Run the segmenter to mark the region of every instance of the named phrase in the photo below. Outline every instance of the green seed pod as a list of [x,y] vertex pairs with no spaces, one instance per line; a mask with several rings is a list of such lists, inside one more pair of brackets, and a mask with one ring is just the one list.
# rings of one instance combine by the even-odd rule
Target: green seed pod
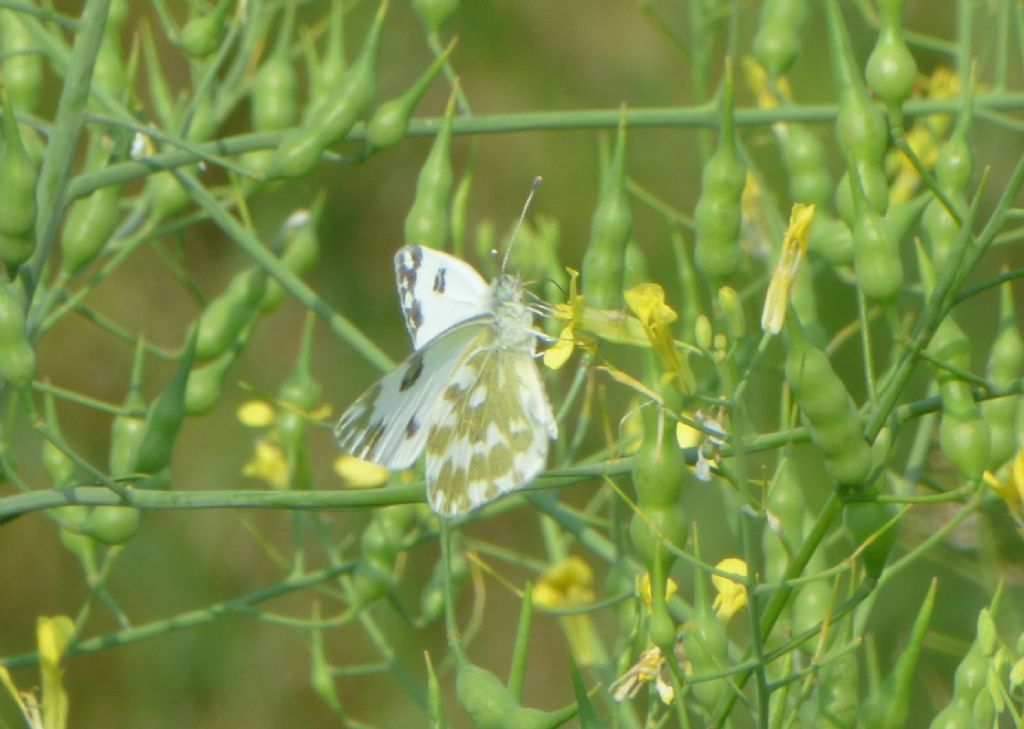
[[818,716],[821,721],[814,726],[833,727],[857,727],[860,708],[860,695],[858,683],[860,672],[856,652],[847,652],[844,656],[830,663],[822,669],[817,693],[818,699]]
[[455,108],[456,95],[454,89],[448,100],[442,125],[435,139],[430,152],[419,173],[414,201],[405,219],[404,234],[406,243],[421,243],[434,248],[443,249],[448,247],[450,234],[450,216],[454,179],[450,158],[451,136],[451,125]]
[[[309,271],[316,262],[319,256],[320,244],[318,230],[322,214],[325,196],[320,193],[310,210],[298,210],[290,216],[283,225],[283,249],[280,255],[281,262],[292,274],[301,275]],[[268,278],[260,311],[265,314],[277,308],[283,300],[285,291],[277,281]]]
[[[942,417],[940,423],[940,448],[967,481],[974,482],[981,478],[989,463],[990,447],[988,425],[982,417],[969,383],[958,378],[956,371],[971,371],[971,349],[969,341],[952,316],[948,315],[939,324],[927,348],[935,379],[939,386],[942,403]],[[923,248],[918,246],[918,259],[922,282],[926,295],[930,295],[935,282],[933,269]]]
[[3,97],[4,110],[3,145],[0,155],[0,261],[10,270],[17,268],[30,257],[35,247],[36,189],[38,171],[23,145],[19,129],[14,117],[12,105],[8,97]]
[[393,146],[403,139],[407,132],[410,120],[418,104],[444,65],[456,42],[454,39],[412,86],[404,93],[379,105],[367,121],[366,130],[366,139],[373,149],[383,149]]
[[413,9],[428,30],[431,35],[436,35],[444,23],[458,8],[460,0],[412,0]]
[[[237,346],[232,348],[203,365],[192,369],[188,379],[185,396],[185,413],[190,416],[200,416],[209,413],[219,400],[228,373],[240,354],[242,348]],[[248,339],[247,334],[243,333],[240,339]]]
[[[826,581],[816,581],[799,586],[794,596],[791,611],[792,619],[792,629],[795,634],[800,634],[813,628],[828,618],[832,605],[832,586]],[[817,645],[817,636],[808,639],[800,646],[805,653],[813,653]],[[822,560],[814,560],[808,565],[809,569],[824,568],[824,564],[819,564]]]
[[113,99],[127,99],[131,85],[128,76],[128,68],[125,62],[121,40],[121,29],[126,16],[118,11],[108,13],[102,41],[97,54],[91,81],[91,89],[101,91]]
[[520,706],[515,697],[496,675],[470,663],[463,657],[458,663],[456,674],[456,695],[460,704],[479,729],[553,729],[563,724],[573,716],[576,708],[575,704],[564,710],[547,712]]
[[405,545],[406,531],[418,513],[415,505],[399,505],[377,510],[360,537],[360,557],[353,574],[351,601],[354,606],[364,606],[388,594],[395,586],[395,570],[399,554]]
[[174,217],[184,209],[191,200],[190,195],[171,172],[165,170],[149,176],[147,183],[147,191],[149,196],[152,213],[156,220],[163,220]]
[[8,9],[0,9],[0,50],[3,56],[0,66],[7,96],[14,107],[26,112],[34,112],[38,106],[43,85],[43,75],[42,58],[32,33],[22,18],[21,13]]
[[85,198],[77,200],[70,206],[63,228],[60,242],[62,253],[62,270],[69,275],[76,273],[94,260],[101,252],[112,236],[120,220],[120,202],[122,190],[121,186],[112,185],[100,188]]
[[449,549],[449,577],[445,576],[445,566],[442,560],[437,561],[429,579],[420,594],[420,612],[417,623],[422,625],[426,625],[440,618],[444,613],[446,583],[455,591],[461,590],[469,575],[469,566],[462,549]]
[[61,522],[60,539],[64,547],[76,557],[86,570],[94,573],[96,568],[96,551],[97,545],[95,540],[78,532],[78,525],[86,518],[88,511],[85,506],[67,506],[54,509],[55,514],[59,512]]
[[862,726],[883,729],[900,729],[905,726],[909,712],[911,693],[921,649],[927,633],[928,622],[934,607],[937,583],[933,581],[919,611],[905,648],[900,654],[893,668],[883,683],[865,704],[862,714]]
[[807,14],[808,4],[807,0],[766,0],[762,3],[757,32],[753,42],[753,55],[757,60],[769,73],[775,80],[789,69],[802,46],[802,34]]
[[582,261],[582,292],[590,305],[596,308],[618,308],[622,307],[625,264],[625,251],[632,234],[632,218],[625,181],[626,128],[624,116],[619,125],[615,149],[611,161],[603,171],[599,196],[591,222],[590,240]]
[[855,167],[851,166],[850,177],[856,214],[852,233],[854,248],[854,266],[858,286],[869,299],[885,302],[890,301],[899,293],[903,282],[903,270],[899,249],[899,241],[888,222],[871,207],[859,184],[860,180]]
[[177,368],[164,388],[151,405],[146,415],[143,434],[140,440],[133,472],[146,474],[157,474],[169,466],[175,442],[184,418],[184,407],[187,382],[196,349],[196,328],[191,331],[178,363]]
[[[1021,376],[1021,371],[1024,364],[1024,343],[1014,309],[1012,286],[1009,281],[1000,286],[1000,313],[997,334],[990,353],[987,370],[987,379],[995,387],[1007,386]],[[1022,398],[1018,395],[985,401],[981,406],[982,413],[990,431],[991,447],[989,468],[994,471],[1008,461],[1016,452],[1019,429],[1021,425],[1018,421],[1018,407]]]
[[285,452],[286,458],[291,470],[291,487],[296,488],[311,488],[314,480],[309,458],[308,442],[306,438],[309,422],[309,414],[321,403],[322,389],[311,374],[310,362],[314,333],[315,317],[311,312],[306,319],[304,335],[294,368],[281,384],[278,394],[279,399],[284,407],[277,417],[274,431]]
[[[972,119],[972,100],[969,92],[963,102],[967,107],[962,110],[950,139],[941,147],[933,170],[939,187],[949,200],[962,212],[968,208],[966,193],[973,171],[973,156],[971,152],[969,138]],[[933,266],[939,271],[952,263],[949,258],[955,249],[960,236],[960,225],[940,199],[933,197],[924,212],[921,224],[924,239],[927,243]]]
[[290,56],[290,46],[294,28],[295,2],[289,2],[285,7],[284,19],[279,28],[274,48],[269,56],[255,74],[251,91],[251,121],[254,131],[275,131],[293,126],[298,118],[299,108],[297,95],[299,83],[298,76]]
[[344,0],[332,0],[328,22],[326,46],[323,57],[318,60],[315,48],[307,33],[304,37],[303,48],[308,75],[309,103],[303,114],[303,122],[308,125],[309,121],[314,118],[324,104],[330,101],[341,78],[347,69],[344,51],[344,18],[346,11]]
[[879,214],[884,214],[887,208],[889,195],[884,171],[883,162],[888,140],[888,134],[885,117],[871,102],[863,81],[856,69],[855,60],[837,0],[828,0],[825,5],[830,54],[835,84],[840,89],[836,126],[837,138],[850,170],[840,182],[837,192],[837,208],[844,221],[852,228],[861,209],[855,207],[856,190],[851,190],[852,184],[851,174],[856,174],[861,188],[872,209]]
[[[719,621],[714,612],[708,594],[707,578],[703,571],[697,569],[694,574],[694,586],[693,613],[691,617],[689,629],[683,632],[682,641],[694,675],[718,673],[728,664],[728,639],[725,625]],[[713,709],[728,688],[727,681],[719,679],[711,681],[702,681],[691,684],[691,691],[699,703],[707,709]],[[699,546],[695,546],[695,558],[700,559]]]
[[846,266],[852,264],[854,248],[852,232],[848,226],[841,220],[834,217],[825,210],[817,209],[815,215],[815,219],[808,238],[808,250],[822,257],[833,266]]
[[119,414],[114,417],[111,428],[108,468],[111,477],[115,478],[131,474],[134,470],[140,444],[145,431],[145,420],[137,415],[130,413],[143,413],[147,405],[142,390],[142,379],[145,356],[145,341],[141,338],[137,340],[129,386],[122,408],[130,414]]
[[938,714],[930,725],[930,729],[968,729],[983,725],[974,723],[974,707],[979,694],[986,690],[987,677],[991,661],[986,655],[979,641],[975,640],[958,666],[954,675],[953,694],[949,705]]
[[242,331],[257,313],[264,296],[266,275],[261,269],[247,269],[235,275],[224,292],[208,303],[199,320],[195,357],[200,360],[212,359],[224,353],[235,342]]
[[770,528],[762,530],[763,547],[765,556],[765,579],[770,582],[781,579],[789,563],[790,546],[799,542],[802,532],[802,525],[805,508],[805,496],[792,458],[787,455],[781,459],[767,493],[767,506]]
[[[56,488],[65,487],[73,483],[76,470],[74,462],[59,448],[48,439],[43,442],[41,456],[42,464],[50,477],[52,486]],[[48,392],[44,396],[44,420],[49,432],[58,437],[62,435],[60,426],[57,416],[55,402],[52,394]]]
[[194,58],[202,58],[209,55],[218,49],[224,37],[226,20],[228,13],[233,5],[233,0],[220,0],[212,13],[195,17],[189,20],[179,33],[177,43],[188,55]]
[[894,119],[900,119],[900,110],[903,103],[910,95],[917,76],[917,65],[902,36],[901,18],[904,0],[880,0],[878,4],[880,15],[879,34],[874,48],[868,59],[865,74],[868,85],[874,90],[877,96],[887,104]]
[[0,379],[16,387],[27,387],[33,379],[36,364],[34,350],[26,336],[24,311],[21,304],[15,296],[7,282],[0,281]]
[[719,284],[734,273],[739,264],[740,250],[740,230],[742,218],[741,199],[746,180],[746,168],[738,157],[734,118],[734,99],[731,67],[727,64],[722,99],[722,124],[718,147],[706,163],[702,175],[701,193],[694,211],[695,238],[694,255],[697,269],[714,283]]
[[[889,191],[884,171],[879,167],[858,162],[853,164],[861,181],[862,190],[871,207],[876,213],[883,214],[887,211]],[[851,228],[855,224],[857,216],[857,210],[851,186],[850,172],[845,172],[841,177],[835,191],[835,207],[841,219]]]
[[[779,139],[783,162],[789,175],[789,190],[792,201],[813,204],[817,207],[816,215],[820,216],[823,209],[832,197],[835,185],[829,172],[825,147],[815,134],[805,126],[800,124],[788,124]],[[818,227],[820,219],[816,218],[814,228]]]
[[[70,206],[61,232],[60,243],[62,253],[61,270],[66,275],[72,275],[91,263],[101,252],[111,238],[120,220],[121,185],[109,185],[100,188],[86,197],[75,200]],[[110,163],[114,151],[110,147],[105,148],[102,139],[99,143],[100,148],[89,167],[91,171],[101,170]]]
[[[846,503],[843,514],[844,525],[855,547],[864,544],[883,528],[895,514],[894,505],[876,501]],[[898,536],[898,530],[893,526],[880,533],[859,553],[861,561],[869,578],[877,579],[882,572]],[[876,496],[880,491],[875,487],[864,493]]]
[[786,379],[801,410],[801,418],[817,448],[822,452],[827,470],[838,483],[848,486],[862,485],[870,473],[872,465],[872,456],[870,448],[863,438],[863,425],[861,417],[842,381],[836,374],[824,353],[806,340],[797,322],[791,316],[787,321],[789,348],[785,365]]
[[122,545],[128,542],[138,530],[141,523],[142,513],[138,508],[127,506],[116,506],[103,505],[94,507],[79,528],[82,533],[106,545]]
[[308,119],[306,127],[285,136],[277,149],[268,174],[292,178],[308,174],[316,164],[324,148],[345,138],[355,123],[370,111],[376,94],[376,68],[383,24],[388,4],[387,0],[383,0],[358,57],[337,81],[331,93]]

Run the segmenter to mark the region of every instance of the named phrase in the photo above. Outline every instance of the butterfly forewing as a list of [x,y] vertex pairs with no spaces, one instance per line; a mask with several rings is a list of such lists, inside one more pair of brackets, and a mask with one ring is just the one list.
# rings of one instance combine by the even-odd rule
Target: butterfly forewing
[[428,501],[435,512],[449,517],[465,513],[529,482],[546,464],[548,440],[557,436],[557,428],[536,366],[530,350],[494,347],[492,342],[490,346],[468,354],[462,367],[452,374],[443,396],[444,404],[437,409],[438,421],[431,427],[426,446],[426,470]]
[[530,310],[522,302],[522,289],[517,277],[503,274],[489,286],[470,265],[452,256],[420,245],[403,246],[394,258],[401,309],[416,352],[361,396],[340,418],[334,432],[342,450],[392,469],[409,468],[426,447],[427,498],[435,513],[449,517],[461,515],[529,482],[545,467],[549,438],[556,438],[557,428],[534,358],[535,337]]
[[442,395],[451,372],[475,349],[474,343],[489,327],[479,322],[468,322],[454,328],[443,337],[437,339],[412,355],[360,396],[340,418],[333,432],[342,450],[355,456],[395,470],[411,467],[422,452],[436,408],[443,406]]
[[453,326],[468,319],[488,313],[492,296],[490,286],[472,267],[460,259],[443,252],[417,245],[408,245],[401,248],[395,255],[395,273],[401,309],[409,333],[417,350]]

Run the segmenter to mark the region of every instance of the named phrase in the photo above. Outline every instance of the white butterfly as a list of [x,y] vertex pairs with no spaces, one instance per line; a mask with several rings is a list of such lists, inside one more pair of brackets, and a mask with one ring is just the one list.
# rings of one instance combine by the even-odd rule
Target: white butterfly
[[343,451],[394,470],[411,467],[426,447],[427,500],[434,512],[447,517],[459,516],[531,481],[546,465],[548,441],[557,437],[557,426],[534,359],[536,337],[531,310],[523,301],[523,290],[518,277],[502,273],[489,285],[469,264],[449,254],[420,245],[402,247],[395,256],[396,279],[402,312],[416,352],[360,396],[338,421],[334,433]]

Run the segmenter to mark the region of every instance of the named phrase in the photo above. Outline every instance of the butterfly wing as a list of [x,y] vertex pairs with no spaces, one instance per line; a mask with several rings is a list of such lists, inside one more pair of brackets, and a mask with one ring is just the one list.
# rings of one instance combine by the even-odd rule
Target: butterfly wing
[[343,413],[334,429],[334,434],[342,451],[393,470],[408,468],[414,464],[426,443],[430,426],[435,422],[434,410],[441,406],[447,380],[453,371],[458,370],[463,360],[479,347],[479,338],[491,330],[485,319],[462,323],[452,328],[409,357],[365,392]]
[[[434,414],[436,418],[427,438],[426,476],[428,501],[435,512],[447,518],[463,514],[527,483],[543,469],[547,461],[548,440],[557,437],[557,426],[530,348],[504,348],[491,344],[469,352],[459,367],[453,371]],[[486,334],[493,339],[492,329]]]
[[405,245],[395,254],[395,270],[401,310],[415,349],[419,350],[448,329],[462,322],[489,312],[491,299],[491,288],[472,266],[449,254],[421,245]]

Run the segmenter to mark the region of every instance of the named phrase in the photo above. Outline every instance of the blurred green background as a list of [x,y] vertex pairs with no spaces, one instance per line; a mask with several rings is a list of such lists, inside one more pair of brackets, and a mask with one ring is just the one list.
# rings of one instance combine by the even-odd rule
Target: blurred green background
[[[466,2],[444,27],[442,38],[459,37],[451,62],[475,115],[694,105],[690,65],[651,13],[678,39],[690,35],[688,3],[563,0],[559,2]],[[179,631],[69,661],[66,674],[73,727],[335,726],[340,724],[309,686],[309,649],[302,632],[233,615],[197,629]],[[319,263],[305,280],[397,361],[410,349],[397,307],[391,262],[431,139],[421,136],[359,163],[322,163],[311,177],[273,186],[248,200],[256,231],[270,242],[288,215],[326,193]],[[158,620],[250,592],[282,577],[267,545],[287,554],[292,537],[292,517],[280,511],[196,511],[147,513],[141,533],[123,550],[105,587],[135,625]],[[1005,581],[1004,605],[1018,605],[1007,634],[1020,632],[1024,591],[1021,542],[996,543],[1012,531],[1004,514],[994,512],[969,523],[877,597],[871,623],[877,651],[886,663],[902,639],[932,576],[940,576],[939,601],[917,691],[922,706],[942,705],[952,671],[973,634],[975,620],[997,578]],[[611,128],[500,133],[454,139],[453,160],[459,176],[475,143],[475,169],[467,216],[470,243],[486,221],[502,236],[512,227],[534,175],[545,179],[531,213],[556,219],[560,230],[559,259],[578,269],[597,193],[599,146]],[[236,407],[256,393],[273,393],[293,365],[306,312],[292,300],[261,322],[213,414],[186,420],[172,462],[176,489],[258,488],[241,473],[257,434],[237,423]],[[37,512],[0,527],[0,655],[33,650],[36,615],[74,614],[89,589],[51,522]],[[153,248],[143,247],[87,299],[91,307],[162,347],[176,348],[200,309]],[[69,316],[38,342],[39,377],[112,403],[123,400],[133,348],[79,317]],[[695,128],[630,128],[627,174],[641,186],[689,215],[700,189],[699,133]],[[434,58],[409,2],[393,0],[385,27],[378,74],[381,101],[403,91]],[[247,261],[213,224],[203,223],[162,241],[208,296],[214,296]],[[339,680],[338,690],[347,713],[376,727],[423,725],[425,717],[391,674]],[[526,694],[531,705],[552,709],[571,700],[564,639],[555,618],[537,617],[532,637]],[[314,373],[336,415],[379,373],[320,324],[313,357]],[[473,645],[474,660],[504,675],[520,603],[502,584],[488,580],[485,618]],[[819,12],[812,8],[801,54],[788,77],[798,103],[831,103],[835,97]],[[701,528],[703,557],[712,563],[736,548],[724,514],[735,514],[717,484],[686,495],[685,506]],[[975,137],[977,169],[991,167],[982,215],[988,212],[1022,149],[1020,136],[978,119]],[[424,684],[421,652],[442,655],[445,637],[439,623],[419,632],[387,608],[375,612],[381,629]],[[92,463],[106,463],[110,417],[73,404],[58,404],[64,437]],[[649,258],[652,278],[669,286],[670,304],[676,305],[669,239],[660,216],[635,203],[635,239]],[[519,509],[468,529],[510,549],[544,560],[536,517]],[[741,128],[746,151],[764,176],[766,191],[783,216],[789,209],[784,176],[769,128]],[[919,34],[952,40],[956,34],[956,4],[909,0],[904,23]],[[327,651],[338,663],[374,662],[376,654],[362,629],[354,626],[326,634]],[[981,367],[994,326],[991,294],[958,308],[958,318],[980,347],[974,365]],[[22,475],[36,488],[48,483],[38,460],[39,441],[22,422],[13,436]],[[822,321],[835,328],[856,316],[853,298],[827,296],[835,282],[826,271],[818,281]],[[403,597],[413,601],[433,566],[437,548],[429,544],[409,556]],[[312,433],[315,468],[324,488],[340,487],[328,465],[337,453],[328,429]],[[350,4],[345,31],[349,58],[357,51],[376,6],[365,1]],[[179,94],[191,88],[184,55],[160,37],[162,67]],[[916,543],[945,519],[941,507],[915,509],[904,526],[903,540]],[[843,3],[858,59],[866,58],[876,34],[852,3]],[[987,37],[993,4],[976,4],[977,52],[983,69],[995,63]],[[984,259],[979,276],[1024,262],[1018,246],[1003,246]],[[336,538],[358,537],[367,513],[332,514],[331,529]],[[149,3],[133,3],[123,40],[129,48],[144,21],[158,25]],[[759,3],[740,3],[738,48],[749,49]],[[279,613],[309,617],[310,593],[298,593],[267,606]],[[449,90],[439,79],[419,107],[417,116],[438,116]],[[298,27],[320,29],[327,3],[300,2]],[[154,397],[173,367],[150,359],[146,369],[146,397]],[[109,611],[97,603],[84,635],[100,635],[118,628]],[[215,134],[224,137],[249,131],[245,103]],[[919,69],[925,73],[954,60],[937,52],[915,48]],[[54,110],[62,81],[49,69],[41,118]],[[837,179],[842,166],[831,125],[816,127],[829,150]],[[836,360],[859,383],[860,355],[848,348]],[[778,379],[768,378],[754,385],[752,398],[777,399]],[[37,685],[33,667],[13,672],[20,687]],[[505,565],[503,576],[518,586],[532,573]],[[719,33],[711,88],[720,77],[723,38]],[[754,106],[753,94],[738,82],[738,107]],[[451,726],[468,726],[448,695]],[[675,576],[687,594],[691,570],[681,566]],[[760,302],[750,300],[747,324],[758,320]],[[611,616],[599,616],[598,630],[615,631]],[[359,141],[339,146],[342,155],[356,155]],[[75,16],[81,4],[61,3],[57,9]],[[808,480],[819,479],[825,494],[824,475],[809,465]],[[979,553],[991,569],[976,574]],[[181,23],[184,10],[171,2],[171,11]]]

